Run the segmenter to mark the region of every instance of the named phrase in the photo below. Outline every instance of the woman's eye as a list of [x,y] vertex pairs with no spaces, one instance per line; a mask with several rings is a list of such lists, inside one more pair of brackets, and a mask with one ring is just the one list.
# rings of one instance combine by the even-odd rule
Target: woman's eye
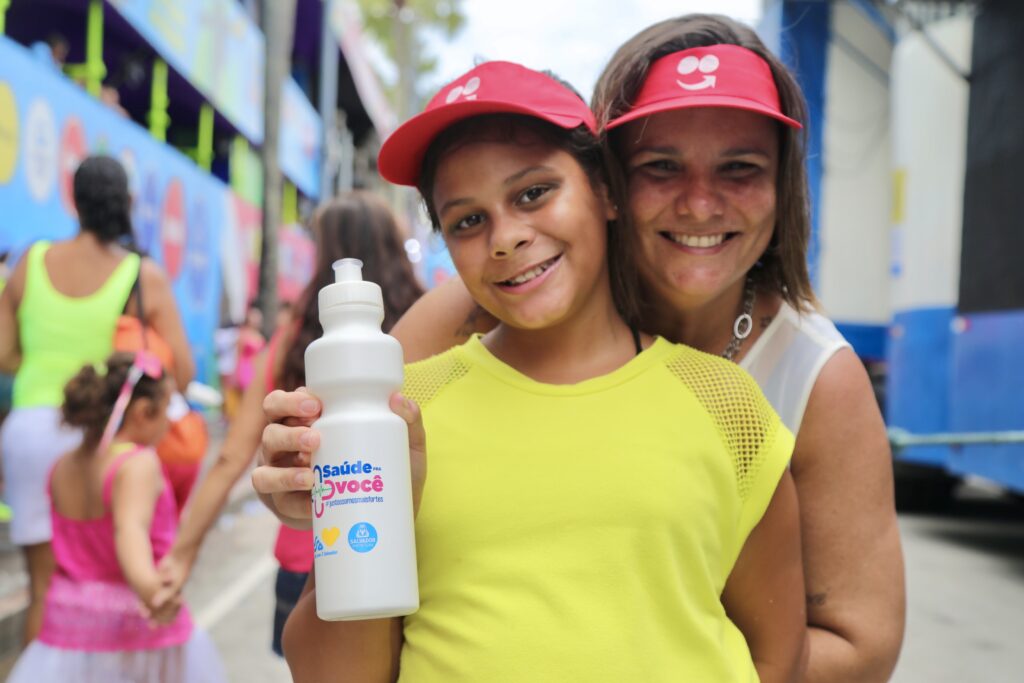
[[539,199],[551,189],[550,186],[542,185],[536,185],[526,189],[520,196],[517,202],[520,205],[533,203]]
[[760,171],[760,167],[755,164],[747,162],[736,161],[725,164],[722,169],[725,174],[731,177],[746,177],[755,174]]
[[675,172],[679,170],[679,166],[671,160],[667,159],[654,159],[637,165],[634,171],[643,171],[656,174],[666,174]]
[[479,214],[471,214],[471,215],[464,217],[449,227],[449,232],[453,234],[465,231],[477,226],[483,222],[483,217]]

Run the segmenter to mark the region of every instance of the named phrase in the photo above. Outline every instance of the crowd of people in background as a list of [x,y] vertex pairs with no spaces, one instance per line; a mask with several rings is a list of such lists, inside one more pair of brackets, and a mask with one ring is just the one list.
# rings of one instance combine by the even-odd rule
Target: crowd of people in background
[[[569,570],[581,557],[558,550],[567,528],[539,519],[514,559],[464,510],[453,510],[460,483],[447,459],[472,442],[475,454],[489,453],[488,439],[503,433],[509,453],[531,451],[569,480],[579,474],[578,463],[559,461],[582,440],[614,460],[638,433],[662,435],[659,481],[693,488],[674,458],[687,461],[695,477],[714,471],[701,506],[681,516],[671,495],[622,533],[649,534],[649,553],[599,562],[592,540],[608,530],[592,507],[549,509],[559,519],[571,518],[595,585],[640,576],[651,581],[615,597],[644,604],[655,622],[632,646],[667,681],[677,665],[779,681],[885,681],[894,666],[903,631],[903,576],[885,434],[863,367],[829,320],[818,312],[805,267],[809,224],[803,98],[791,74],[748,27],[721,16],[689,15],[650,26],[621,47],[606,68],[590,106],[552,75],[496,61],[465,74],[486,82],[469,108],[445,90],[383,145],[379,166],[386,179],[419,188],[435,228],[445,239],[461,276],[425,294],[404,249],[399,221],[381,197],[359,190],[327,198],[310,219],[318,259],[307,288],[280,315],[268,340],[258,306],[216,332],[217,370],[226,427],[198,484],[199,460],[168,445],[189,409],[182,398],[196,370],[167,273],[135,245],[127,172],[111,156],[88,156],[72,178],[79,231],[67,240],[36,242],[13,265],[0,258],[0,418],[0,452],[11,539],[22,551],[30,584],[23,653],[10,681],[73,680],[223,681],[224,671],[213,645],[193,623],[180,593],[232,487],[264,452],[253,485],[282,521],[272,552],[279,563],[273,633],[267,640],[301,682],[340,665],[395,678],[398,662],[425,681],[445,668],[482,681],[492,666],[518,666],[523,643],[570,637],[577,656],[600,639],[605,656],[622,654],[614,609],[584,609],[585,592]],[[328,625],[314,616],[308,472],[315,414],[304,391],[304,350],[321,332],[316,298],[339,258],[360,258],[364,277],[381,285],[385,299],[384,328],[402,341],[412,376],[462,368],[402,414],[416,428],[425,424],[437,470],[414,478],[422,556],[424,589],[471,623],[477,598],[521,621],[515,643],[492,628],[462,628],[454,641],[437,603],[406,621]],[[473,577],[449,571],[442,552],[457,533],[496,545],[480,565],[501,574],[502,561],[535,578],[531,588],[566,598],[580,622],[556,620],[544,604],[505,603],[497,593],[468,595]],[[728,101],[676,86],[683,62],[712,58]],[[507,462],[489,464],[490,504],[512,513]],[[550,269],[565,286],[538,303],[515,298]],[[59,68],[66,68],[67,42],[56,36],[32,48]],[[568,672],[603,666],[604,658],[545,658]],[[526,419],[576,423],[579,433],[545,426],[540,444]],[[605,397],[566,395],[567,385],[609,388]],[[663,531],[693,553],[655,548]],[[585,434],[571,416],[585,414],[602,431]],[[687,662],[679,662],[678,633],[690,639]],[[193,448],[205,436],[177,430]],[[608,631],[588,633],[594,619],[607,621]],[[843,561],[854,552],[873,567]],[[633,375],[646,389],[630,394]]]

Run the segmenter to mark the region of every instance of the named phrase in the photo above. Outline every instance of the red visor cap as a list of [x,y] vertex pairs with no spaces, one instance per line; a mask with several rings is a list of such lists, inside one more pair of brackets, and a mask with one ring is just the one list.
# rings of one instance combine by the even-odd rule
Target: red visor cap
[[633,120],[662,112],[693,107],[717,107],[741,109],[766,115],[794,128],[803,128],[801,123],[787,116],[781,111],[778,93],[770,68],[766,61],[752,51],[736,45],[720,44],[711,46],[687,49],[658,59],[652,65],[630,111],[608,123],[606,129],[612,129]]
[[395,130],[382,144],[378,158],[378,170],[381,176],[394,184],[415,186],[418,181],[424,156],[432,141],[447,128],[459,121],[479,115],[501,113],[520,114],[544,120],[564,129],[571,129],[583,125],[596,134],[596,121],[588,105],[574,93],[549,76],[510,62],[495,61],[481,64],[445,86],[430,101],[423,112],[411,118]]

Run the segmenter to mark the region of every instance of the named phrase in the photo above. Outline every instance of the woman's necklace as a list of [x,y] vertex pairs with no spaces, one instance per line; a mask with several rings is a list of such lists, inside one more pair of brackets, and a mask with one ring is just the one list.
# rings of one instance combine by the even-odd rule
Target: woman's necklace
[[734,321],[732,338],[721,355],[728,360],[733,361],[742,343],[750,334],[753,327],[752,314],[755,297],[755,289],[753,280],[749,275],[746,279],[744,291],[743,308],[741,313]]

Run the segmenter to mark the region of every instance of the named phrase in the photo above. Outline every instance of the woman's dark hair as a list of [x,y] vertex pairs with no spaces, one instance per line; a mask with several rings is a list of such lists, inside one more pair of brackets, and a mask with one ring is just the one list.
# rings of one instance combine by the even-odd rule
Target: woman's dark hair
[[[519,144],[546,144],[563,150],[574,158],[584,171],[595,191],[607,190],[614,205],[625,206],[620,193],[614,192],[608,181],[608,161],[605,150],[593,133],[584,126],[568,130],[534,117],[515,114],[487,114],[465,119],[452,125],[434,139],[425,154],[417,186],[434,230],[439,232],[441,227],[433,197],[433,191],[439,164],[442,158],[460,146],[480,139]],[[632,240],[625,232],[618,219],[607,224],[607,245],[610,281],[616,307],[628,324],[635,324],[638,317],[633,271]]]
[[[601,75],[595,88],[592,107],[602,129],[612,120],[628,112],[647,75],[650,65],[659,58],[687,49],[722,44],[738,45],[753,51],[769,65],[779,96],[783,114],[807,125],[807,112],[804,97],[793,75],[779,59],[771,53],[752,29],[732,19],[720,15],[690,14],[657,23],[641,31],[618,49]],[[799,310],[813,305],[814,297],[808,273],[806,255],[810,232],[809,193],[805,167],[806,131],[779,124],[779,165],[776,187],[776,222],[770,244],[760,260],[763,267],[753,269],[752,274],[760,288],[777,293]],[[614,192],[626,193],[625,169],[620,156],[619,129],[614,129],[609,137],[608,149],[615,162],[611,164],[610,175]]]
[[[94,446],[98,442],[114,408],[115,403],[136,355],[126,352],[116,352],[107,359],[105,373],[91,364],[86,365],[65,385],[62,412],[63,421],[70,426],[83,429],[84,434],[83,443]],[[128,407],[138,399],[146,398],[156,402],[169,390],[162,380],[143,375],[134,389]]]
[[81,229],[94,235],[102,242],[132,241],[131,212],[131,199],[127,174],[120,162],[110,156],[95,155],[88,157],[80,164],[73,177],[73,196]]
[[317,266],[313,277],[298,300],[295,311],[299,321],[299,328],[284,358],[278,389],[292,390],[305,384],[304,353],[309,343],[323,334],[318,311],[318,294],[320,289],[334,282],[333,262],[342,258],[357,258],[363,262],[362,274],[364,279],[379,284],[383,293],[385,314],[382,329],[387,332],[423,292],[407,256],[394,215],[386,204],[374,194],[364,191],[355,191],[342,194],[319,207],[314,216],[312,225],[317,247]]

